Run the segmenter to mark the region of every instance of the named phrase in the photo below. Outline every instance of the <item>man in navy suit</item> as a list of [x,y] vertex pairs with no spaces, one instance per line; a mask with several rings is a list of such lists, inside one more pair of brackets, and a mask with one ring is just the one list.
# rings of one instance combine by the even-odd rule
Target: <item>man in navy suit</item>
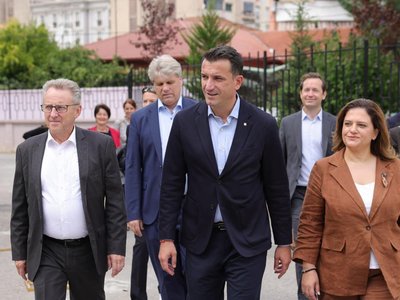
[[[148,68],[148,75],[153,84],[158,97],[157,101],[133,114],[129,128],[129,135],[127,149],[125,171],[125,197],[128,219],[128,227],[138,236],[144,235],[147,245],[150,258],[158,280],[160,292],[163,300],[175,300],[186,299],[186,285],[182,270],[178,268],[176,276],[172,277],[162,270],[158,257],[159,247],[158,220],[159,210],[160,190],[163,162],[172,122],[178,112],[195,104],[193,100],[184,98],[180,95],[183,83],[181,65],[175,59],[168,55],[163,55],[153,59]],[[176,227],[173,234],[177,249],[180,249]]]
[[[279,277],[283,276],[290,264],[291,223],[290,202],[287,175],[279,141],[278,128],[274,118],[241,98],[237,93],[244,80],[242,58],[236,50],[228,46],[222,46],[210,50],[203,56],[201,70],[202,89],[206,100],[177,115],[172,126],[165,159],[161,191],[159,223],[161,243],[159,257],[164,270],[174,276],[177,260],[176,249],[173,242],[175,229],[182,208],[181,242],[186,248],[186,265],[185,269],[190,300],[212,300],[223,299],[225,282],[227,282],[228,299],[240,300],[259,299],[263,274],[265,269],[267,251],[271,246],[270,218],[276,245],[274,268]],[[185,179],[187,173],[187,193],[184,201],[181,196],[185,188]]]

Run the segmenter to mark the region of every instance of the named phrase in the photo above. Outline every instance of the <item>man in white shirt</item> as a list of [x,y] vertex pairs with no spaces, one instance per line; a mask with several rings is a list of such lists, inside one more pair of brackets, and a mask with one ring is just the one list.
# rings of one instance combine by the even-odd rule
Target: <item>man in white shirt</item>
[[[322,110],[322,103],[327,96],[326,85],[322,77],[317,73],[306,73],[300,80],[300,96],[302,104],[301,110],[282,119],[280,130],[280,139],[288,173],[289,185],[291,199],[292,221],[293,234],[295,241],[297,238],[297,233],[299,222],[299,218],[308,181],[311,170],[315,162],[321,158],[332,154],[332,134],[335,129],[336,119],[334,116]],[[303,300],[308,299],[301,293],[301,273],[302,269],[301,265],[296,264],[296,274],[298,285],[298,299]]]
[[126,243],[126,216],[123,199],[123,195],[114,143],[110,137],[78,128],[74,122],[81,112],[81,96],[79,86],[67,78],[47,81],[43,87],[43,102],[41,106],[49,132],[34,136],[18,146],[16,156],[16,166],[12,199],[11,236],[12,258],[15,262],[18,274],[25,280],[29,278],[34,283],[35,299],[65,299],[67,282],[69,283],[71,299],[105,299],[104,286],[104,277],[108,269],[112,269],[112,276],[116,275],[123,269]]

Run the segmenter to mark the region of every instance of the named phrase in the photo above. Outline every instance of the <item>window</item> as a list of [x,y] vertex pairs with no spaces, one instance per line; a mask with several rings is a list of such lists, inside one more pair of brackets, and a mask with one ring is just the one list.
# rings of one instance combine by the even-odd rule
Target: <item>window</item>
[[75,14],[75,25],[76,27],[80,27],[80,16],[78,12]]
[[97,14],[97,25],[100,26],[102,25],[101,12],[102,11],[98,11]]
[[232,10],[232,4],[230,3],[226,3],[225,6],[225,11],[231,12]]
[[244,2],[244,6],[243,11],[244,14],[252,14],[254,11],[254,3],[250,2]]
[[56,28],[57,26],[57,19],[55,14],[53,14],[53,28]]

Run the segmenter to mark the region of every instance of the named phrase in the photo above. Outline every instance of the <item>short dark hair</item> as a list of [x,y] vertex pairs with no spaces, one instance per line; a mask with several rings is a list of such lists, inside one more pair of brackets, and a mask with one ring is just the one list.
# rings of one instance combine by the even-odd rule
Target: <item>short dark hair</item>
[[340,111],[337,116],[336,125],[336,129],[333,138],[333,151],[338,151],[346,147],[342,138],[343,125],[345,117],[349,110],[357,108],[361,108],[365,110],[371,119],[374,129],[378,129],[378,134],[375,140],[372,140],[370,149],[371,153],[382,160],[387,161],[391,160],[395,158],[395,152],[391,146],[390,139],[385,117],[383,112],[379,105],[373,101],[368,99],[359,98],[348,102]]
[[94,114],[95,118],[100,109],[104,109],[106,112],[108,116],[109,119],[111,116],[111,111],[109,107],[105,104],[101,103],[101,104],[96,105],[94,110]]
[[128,104],[129,104],[133,106],[135,110],[137,107],[137,106],[136,102],[132,99],[128,98],[128,99],[124,101],[123,106],[124,109],[127,103]]
[[311,72],[304,74],[300,79],[299,90],[301,91],[303,88],[304,81],[308,79],[320,79],[322,82],[322,90],[324,93],[327,89],[326,83],[322,76],[319,73],[315,72]]
[[243,60],[241,56],[237,51],[237,50],[232,47],[225,45],[221,46],[219,46],[211,49],[206,52],[203,56],[201,62],[205,60],[212,62],[223,59],[229,60],[231,64],[231,71],[233,75],[243,75]]

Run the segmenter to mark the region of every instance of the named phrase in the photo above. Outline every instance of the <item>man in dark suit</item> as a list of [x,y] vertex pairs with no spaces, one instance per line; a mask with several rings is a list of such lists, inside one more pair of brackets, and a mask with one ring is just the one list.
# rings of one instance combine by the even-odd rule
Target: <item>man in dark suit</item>
[[49,80],[43,87],[43,103],[41,107],[48,128],[48,132],[30,138],[18,146],[16,154],[16,166],[12,199],[11,234],[12,258],[15,262],[18,274],[26,281],[27,277],[34,282],[35,299],[65,299],[67,282],[69,283],[71,300],[105,299],[104,286],[104,278],[107,270],[112,268],[112,276],[116,275],[123,269],[126,243],[126,216],[123,199],[123,195],[114,143],[110,137],[75,127],[75,121],[81,112],[79,85],[67,79]]
[[[315,162],[321,158],[332,154],[332,137],[336,124],[336,117],[322,110],[322,104],[327,95],[326,86],[325,82],[319,73],[306,73],[300,80],[299,92],[302,105],[301,110],[282,119],[280,130],[280,138],[285,160],[288,175],[291,200],[292,218],[292,223],[294,238],[296,241],[300,214],[302,209],[303,201],[311,170]],[[302,266],[296,263],[296,274],[298,286],[298,300],[307,300],[301,290],[301,278]]]
[[[280,278],[287,271],[291,258],[290,250],[291,234],[290,202],[287,176],[279,140],[277,124],[273,117],[240,98],[237,92],[243,82],[243,65],[241,56],[236,50],[228,46],[222,46],[210,50],[203,56],[201,70],[202,89],[206,100],[178,114],[173,123],[165,159],[161,191],[159,224],[161,245],[159,256],[163,269],[173,276],[177,260],[174,242],[174,230],[182,207],[182,227],[181,240],[186,249],[186,276],[191,300],[206,300],[223,299],[225,282],[229,283],[227,287],[228,298],[237,300],[259,299],[263,274],[265,269],[267,250],[272,246],[269,217],[270,217],[276,245],[274,268]],[[186,199],[182,199],[186,173],[188,178]]]
[[[175,300],[186,299],[186,284],[180,265],[174,278],[170,276],[162,270],[158,257],[159,248],[158,223],[160,192],[162,169],[166,147],[173,119],[178,112],[195,104],[193,100],[181,97],[181,91],[183,83],[181,65],[175,59],[168,55],[163,55],[153,59],[148,68],[148,74],[158,96],[158,100],[133,114],[130,124],[125,167],[125,197],[128,219],[128,227],[138,236],[144,235],[147,245],[150,258],[158,280],[160,292],[163,300]],[[178,249],[180,249],[177,233],[175,229],[174,238]]]

